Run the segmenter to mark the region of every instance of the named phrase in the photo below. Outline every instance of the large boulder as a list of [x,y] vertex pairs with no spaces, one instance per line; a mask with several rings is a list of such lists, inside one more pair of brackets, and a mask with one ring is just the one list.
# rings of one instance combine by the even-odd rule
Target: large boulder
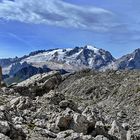
[[10,138],[1,133],[0,134],[0,140],[12,140]]
[[28,97],[24,97],[20,96],[20,97],[15,98],[9,102],[9,104],[10,108],[14,108],[22,110],[24,110],[32,106],[32,103],[30,98]]
[[74,111],[68,108],[60,114],[57,118],[56,121],[56,125],[59,129],[64,131],[65,130],[70,129],[70,125],[71,125],[73,118]]
[[57,105],[62,101],[65,100],[65,96],[59,92],[58,92],[51,90],[49,93],[43,96],[48,102],[48,103],[52,104]]
[[127,131],[118,123],[120,122],[118,122],[115,120],[114,120],[111,126],[111,128],[108,133],[111,135],[116,137],[121,140],[127,140]]
[[75,113],[73,117],[73,121],[74,121],[71,127],[72,127],[72,128],[75,132],[80,133],[87,134],[89,126],[89,123],[86,117],[78,113]]
[[7,121],[0,121],[0,133],[6,134],[9,130],[10,132],[10,127]]
[[72,100],[68,99],[70,100],[62,100],[59,104],[60,108],[67,109],[65,108],[69,108],[75,111],[78,111],[78,107],[76,103]]
[[[94,128],[95,123],[93,118],[93,120],[92,120],[81,114],[74,111],[69,108],[66,108],[66,109],[61,115],[57,117],[56,124],[56,126],[60,128],[60,130],[70,130],[68,129],[72,130],[77,133],[83,133],[84,135],[90,133]],[[90,130],[91,128],[92,130]]]
[[72,120],[72,117],[68,116],[59,116],[56,121],[56,126],[60,128],[61,131],[66,130],[68,129]]
[[59,72],[53,71],[52,72],[40,74],[35,75],[28,79],[22,82],[17,84],[14,88],[16,92],[20,93],[21,95],[34,96],[32,95],[39,96],[40,96],[44,94],[44,93],[48,93],[51,90],[55,89],[59,85],[62,80],[62,78]]
[[34,130],[35,131],[48,138],[56,138],[58,136],[56,134],[46,129],[44,129],[36,127]]
[[57,134],[57,136],[56,140],[94,140],[94,138],[90,135],[84,135],[81,133],[77,133],[72,130],[65,130],[67,131],[63,131]]
[[109,140],[109,139],[103,136],[103,135],[99,135],[95,137],[95,140]]

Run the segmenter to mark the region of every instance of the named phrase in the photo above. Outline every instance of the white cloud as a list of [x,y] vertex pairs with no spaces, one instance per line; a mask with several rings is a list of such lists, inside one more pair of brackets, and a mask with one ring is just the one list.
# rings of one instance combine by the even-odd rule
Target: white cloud
[[3,0],[3,1],[0,5],[0,18],[7,20],[16,20],[22,22],[38,24],[42,24],[54,25],[64,27],[72,27],[77,28],[94,30],[99,31],[104,31],[108,30],[109,26],[111,26],[112,19],[113,15],[111,12],[101,8],[93,7],[88,7],[80,6],[64,2],[65,1],[59,0],[14,0],[16,1]]

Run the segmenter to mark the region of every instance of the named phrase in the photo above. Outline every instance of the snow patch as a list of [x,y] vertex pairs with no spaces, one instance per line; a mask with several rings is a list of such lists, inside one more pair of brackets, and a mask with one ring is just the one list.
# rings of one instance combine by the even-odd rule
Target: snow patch
[[134,59],[134,58],[131,57],[128,61],[130,61]]
[[89,45],[87,45],[87,49],[92,50],[96,53],[100,52],[99,51],[99,49],[93,46]]

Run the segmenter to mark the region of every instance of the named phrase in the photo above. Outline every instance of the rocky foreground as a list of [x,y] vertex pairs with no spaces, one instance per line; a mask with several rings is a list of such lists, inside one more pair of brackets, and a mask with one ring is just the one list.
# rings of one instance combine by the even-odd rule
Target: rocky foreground
[[8,87],[3,87],[0,92],[0,139],[3,140],[140,140],[140,71],[108,71],[103,73],[86,70],[74,73],[62,76],[57,72],[52,72],[45,74],[38,74],[18,84],[14,84]]

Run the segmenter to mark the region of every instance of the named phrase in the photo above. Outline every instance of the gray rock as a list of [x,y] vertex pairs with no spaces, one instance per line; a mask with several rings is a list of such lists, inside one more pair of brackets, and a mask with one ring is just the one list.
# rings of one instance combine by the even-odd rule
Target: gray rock
[[12,140],[10,138],[1,133],[0,134],[0,140]]
[[38,74],[18,84],[14,87],[15,91],[21,94],[21,95],[34,96],[34,95],[38,96],[38,95],[40,96],[48,92],[53,89],[55,89],[62,80],[62,78],[59,72],[56,72],[54,71],[52,72],[40,74]]
[[112,126],[111,124],[111,129],[109,130],[109,134],[113,136],[116,136],[118,139],[123,140],[127,140],[127,136],[126,138],[127,134],[127,131],[124,129],[123,128],[117,121],[113,121]]
[[57,139],[61,139],[66,138],[72,135],[73,132],[74,134],[74,131],[72,130],[67,130],[65,131],[59,132],[57,135]]
[[[92,73],[92,71],[86,72],[76,72],[75,74],[71,74],[64,79],[63,80],[57,89],[48,92],[42,96],[31,97],[18,94],[13,90],[11,95],[11,91],[7,88],[0,90],[0,132],[3,138],[7,136],[12,140],[78,140],[93,140],[97,139],[102,140],[102,139],[115,140],[140,140],[140,132],[139,113],[140,109],[139,100],[140,89],[139,88],[140,84],[139,72],[132,72],[134,71],[126,72],[118,72],[110,71],[103,73]],[[42,87],[47,80],[45,78],[44,81],[36,82],[35,88],[39,87],[43,89]],[[28,94],[32,93],[33,85],[28,84],[31,86],[23,87],[28,90]]]
[[30,98],[26,97],[18,97],[10,101],[10,105],[9,103],[10,108],[16,108],[22,110],[24,110],[30,107],[31,107],[32,103]]
[[73,124],[72,122],[71,127],[75,132],[80,133],[87,134],[89,126],[89,123],[86,117],[80,114],[76,113],[75,113],[73,117]]
[[57,125],[60,129],[61,130],[67,130],[70,126],[71,120],[72,122],[72,117],[68,116],[59,116],[56,121],[56,127]]
[[77,109],[78,107],[74,101],[72,100],[64,100],[60,102],[59,105],[60,107],[66,109],[68,107],[73,110],[75,111],[79,110]]
[[130,127],[128,123],[123,123],[122,126],[126,131],[128,131]]
[[10,127],[7,121],[0,121],[0,133],[6,134],[9,130],[10,132]]
[[45,95],[45,97],[49,102],[51,104],[58,105],[61,101],[65,99],[65,96],[62,94],[58,92],[52,91],[49,92],[49,93]]
[[25,120],[21,117],[14,117],[12,120],[14,124],[22,124],[24,121]]
[[106,135],[107,133],[105,129],[105,126],[102,121],[97,121],[95,125],[95,130],[97,135]]
[[99,135],[95,137],[95,140],[109,140],[109,139],[103,136],[103,135]]
[[56,134],[48,130],[36,127],[34,130],[35,131],[37,131],[42,135],[49,138],[56,138],[58,136]]

